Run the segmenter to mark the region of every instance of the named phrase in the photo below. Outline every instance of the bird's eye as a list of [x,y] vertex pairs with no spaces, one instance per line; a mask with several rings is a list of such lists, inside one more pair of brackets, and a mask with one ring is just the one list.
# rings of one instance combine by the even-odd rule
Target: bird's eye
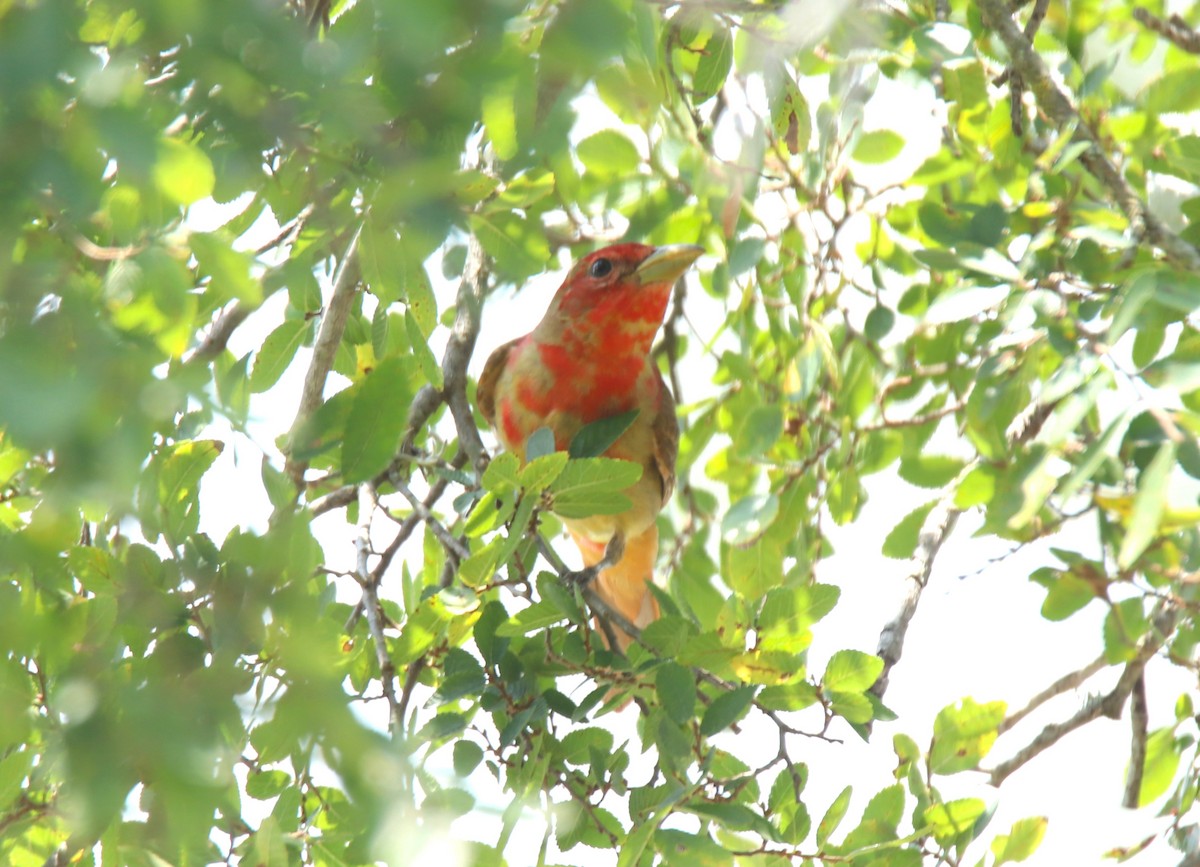
[[613,267],[611,261],[605,258],[599,258],[590,264],[589,273],[591,277],[599,279],[604,277],[611,273]]

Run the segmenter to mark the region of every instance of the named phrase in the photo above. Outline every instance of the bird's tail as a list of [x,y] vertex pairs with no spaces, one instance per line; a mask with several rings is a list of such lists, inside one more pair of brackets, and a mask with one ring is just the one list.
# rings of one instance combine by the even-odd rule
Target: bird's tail
[[[626,539],[623,555],[615,565],[600,571],[594,585],[598,595],[639,629],[644,628],[659,617],[659,606],[649,586],[653,581],[653,569],[658,549],[658,530],[652,523],[645,531],[635,537]],[[582,555],[585,566],[593,566],[603,558],[606,546],[570,531],[572,536]],[[624,653],[632,642],[631,636],[612,624],[620,651]]]

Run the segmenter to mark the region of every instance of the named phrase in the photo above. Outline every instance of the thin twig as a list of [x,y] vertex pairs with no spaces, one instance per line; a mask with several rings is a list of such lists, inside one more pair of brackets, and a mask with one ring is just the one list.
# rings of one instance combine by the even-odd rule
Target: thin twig
[[1011,758],[997,766],[990,773],[990,783],[998,787],[1007,777],[1067,735],[1102,716],[1116,719],[1121,715],[1125,702],[1132,692],[1136,683],[1142,676],[1145,666],[1162,645],[1173,628],[1176,616],[1175,609],[1164,609],[1153,620],[1153,628],[1139,643],[1137,654],[1126,665],[1115,687],[1107,695],[1091,697],[1084,706],[1065,722],[1049,724],[1022,749]]
[[[950,485],[945,493],[926,517],[918,537],[918,543],[904,580],[904,594],[898,611],[891,621],[884,626],[880,634],[877,654],[884,662],[883,671],[870,691],[882,700],[889,682],[890,672],[901,657],[907,629],[916,612],[922,593],[929,579],[936,556],[953,529],[960,512],[954,505],[957,483]],[[970,471],[971,463],[962,473]]]
[[1067,674],[1055,681],[1032,698],[1025,707],[1005,718],[998,728],[998,733],[1002,734],[1011,729],[1027,716],[1047,701],[1081,685],[1109,664],[1102,655],[1083,668]]
[[414,516],[427,525],[448,553],[461,560],[470,556],[470,552],[465,545],[453,536],[449,531],[421,500],[413,493],[403,481],[394,476],[390,479],[396,489],[410,504],[414,513],[402,522],[402,528]]
[[363,483],[358,490],[359,512],[355,545],[357,558],[356,575],[362,589],[362,607],[375,650],[376,660],[380,670],[381,688],[390,708],[390,721],[389,730],[394,738],[401,732],[403,722],[395,692],[395,669],[391,659],[383,629],[383,617],[378,592],[378,585],[369,568],[370,542],[370,526],[376,503],[374,488],[370,483]]

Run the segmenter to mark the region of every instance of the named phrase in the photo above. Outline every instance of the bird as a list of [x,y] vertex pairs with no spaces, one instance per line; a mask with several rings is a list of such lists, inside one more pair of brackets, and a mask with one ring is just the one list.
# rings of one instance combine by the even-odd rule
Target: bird
[[[658,549],[656,518],[674,490],[679,431],[674,397],[652,358],[652,344],[665,316],[673,286],[704,250],[689,244],[656,246],[622,242],[589,253],[572,266],[534,330],[500,346],[489,357],[478,379],[477,402],[483,418],[493,427],[502,446],[525,462],[524,445],[533,432],[544,427],[552,431],[556,450],[567,450],[574,436],[587,424],[637,410],[632,422],[605,452],[603,456],[635,462],[644,468],[640,479],[624,491],[631,505],[621,513],[563,520],[600,598],[640,630],[659,617],[659,606],[650,588]],[[615,626],[612,633],[622,654],[627,651],[633,637]]]

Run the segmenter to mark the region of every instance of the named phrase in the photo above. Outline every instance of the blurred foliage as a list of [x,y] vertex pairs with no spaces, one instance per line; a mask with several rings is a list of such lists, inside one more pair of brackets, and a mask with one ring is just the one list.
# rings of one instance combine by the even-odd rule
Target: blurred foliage
[[[1011,718],[1004,702],[965,699],[942,710],[923,743],[897,733],[889,786],[865,793],[846,788],[818,815],[803,747],[895,718],[883,702],[884,659],[847,647],[811,671],[806,650],[845,590],[817,579],[831,548],[822,527],[858,524],[867,497],[903,479],[930,499],[885,529],[861,528],[889,556],[928,567],[946,512],[980,515],[979,535],[1027,546],[1083,525],[1093,544],[1053,550],[1057,564],[1035,572],[1051,622],[1104,606],[1094,651],[1122,680],[1095,715],[1133,710],[1132,806],[1155,804],[1168,843],[1195,852],[1196,695],[1181,694],[1167,726],[1146,732],[1139,685],[1149,660],[1194,671],[1198,662],[1200,274],[1136,222],[1130,203],[1151,203],[1186,245],[1200,244],[1197,58],[1139,21],[1126,0],[1052,3],[1032,42],[1072,97],[1079,126],[1057,127],[1005,72],[1008,52],[975,3],[837,4],[615,0],[292,0],[0,0],[0,861],[6,864],[401,864],[453,825],[468,864],[545,863],[616,857],[618,864],[997,864],[1025,860],[1047,833],[1043,817],[989,829],[989,796],[948,797],[945,777],[979,769]],[[598,641],[579,597],[537,558],[559,526],[546,503],[577,515],[611,508],[628,478],[598,457],[474,460],[464,367],[478,330],[478,299],[457,285],[504,293],[619,235],[649,243],[702,243],[711,254],[668,319],[660,362],[681,391],[680,493],[662,519],[662,615],[623,658]],[[871,95],[884,86],[929,106],[938,139],[909,169],[918,128],[869,128]],[[299,379],[327,332],[334,374],[320,407],[293,420],[265,417],[268,394],[298,402]],[[213,523],[250,486],[271,506],[260,522],[215,537]],[[1086,124],[1129,187],[1131,200],[1092,172]],[[758,767],[741,757],[750,726],[778,737],[778,753]],[[262,450],[261,473],[229,482],[233,442]],[[351,280],[344,323],[327,329],[337,275]],[[694,329],[683,314],[697,299],[722,313]],[[634,740],[618,743],[609,724],[632,715]],[[257,335],[241,356],[229,349],[239,328]],[[1195,5],[1175,27],[1200,24]]]

